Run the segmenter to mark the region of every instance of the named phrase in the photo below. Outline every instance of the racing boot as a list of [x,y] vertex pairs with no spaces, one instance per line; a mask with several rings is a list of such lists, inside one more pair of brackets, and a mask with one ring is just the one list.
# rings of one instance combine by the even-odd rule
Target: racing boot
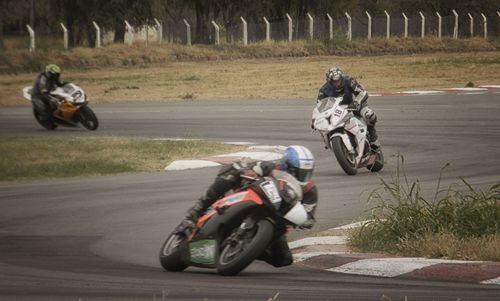
[[196,202],[186,213],[185,219],[188,220],[193,221],[191,222],[195,223],[199,217],[206,209],[203,200],[200,199],[196,201]]
[[380,144],[378,140],[378,136],[376,130],[374,126],[367,126],[367,130],[368,130],[370,146],[373,151],[377,151],[380,147]]

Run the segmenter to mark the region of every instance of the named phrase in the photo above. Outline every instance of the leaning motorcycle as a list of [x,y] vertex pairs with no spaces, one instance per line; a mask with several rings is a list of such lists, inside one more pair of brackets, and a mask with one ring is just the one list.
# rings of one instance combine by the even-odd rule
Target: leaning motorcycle
[[302,189],[299,182],[291,175],[282,171],[273,171],[272,177],[251,178],[243,176],[246,183],[239,191],[228,195],[215,202],[193,225],[184,220],[168,237],[160,249],[159,260],[165,270],[176,272],[182,271],[190,266],[216,269],[220,275],[235,275],[243,270],[266,250],[275,238],[284,233],[288,226],[299,226],[307,221],[307,213],[301,202],[302,196]]
[[318,101],[313,111],[312,122],[313,128],[319,132],[325,144],[325,148],[332,150],[341,168],[349,175],[355,175],[358,169],[364,167],[373,172],[378,172],[384,167],[384,158],[383,153],[380,147],[374,149],[370,147],[369,139],[369,135],[365,121],[353,113],[359,108],[352,108],[345,104],[341,104],[343,97],[339,97],[328,97]]
[[[81,87],[71,83],[66,83],[64,86],[56,88],[50,92],[50,96],[57,100],[57,109],[52,114],[52,118],[46,119],[42,119],[38,112],[33,108],[34,117],[41,126],[49,130],[55,130],[58,126],[75,127],[81,125],[88,130],[96,130],[99,124],[96,116],[92,109],[88,105],[87,96]],[[31,97],[32,87],[25,87],[23,90],[23,95],[27,100],[31,101]]]

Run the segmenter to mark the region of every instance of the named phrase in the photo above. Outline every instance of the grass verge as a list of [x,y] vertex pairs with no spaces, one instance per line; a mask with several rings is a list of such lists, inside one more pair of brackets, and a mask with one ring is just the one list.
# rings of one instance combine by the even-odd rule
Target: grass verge
[[161,170],[173,160],[184,158],[200,158],[232,151],[240,148],[235,146],[196,140],[184,141],[172,141],[135,138],[124,138],[106,137],[102,138],[86,137],[67,138],[49,137],[0,137],[0,181],[18,181],[96,175],[102,175],[128,172],[157,171]]
[[[19,66],[7,72],[0,72],[0,105],[29,105],[21,96],[21,88],[32,84],[38,71],[48,62],[59,63],[63,68],[62,78],[82,86],[88,94],[91,103],[105,103],[133,101],[263,99],[314,98],[323,82],[325,70],[333,65],[337,65],[356,78],[371,93],[458,87],[469,85],[497,84],[500,77],[500,45],[483,39],[467,39],[454,41],[398,39],[390,40],[381,39],[371,41],[341,42],[334,47],[357,50],[337,53],[329,50],[331,46],[319,41],[308,42],[300,41],[291,43],[281,42],[251,44],[247,47],[239,45],[224,45],[218,46],[198,45],[190,47],[181,45],[143,46],[110,45],[99,49],[77,48],[70,51],[42,51],[32,54],[21,50],[4,52],[3,59],[11,66]],[[399,47],[400,42],[405,51],[388,51]],[[0,66],[3,57],[0,52]]]
[[433,200],[426,200],[421,194],[421,189],[418,181],[410,183],[404,174],[400,174],[399,167],[397,174],[390,183],[382,180],[382,187],[371,194],[370,200],[377,203],[369,222],[349,233],[349,245],[354,250],[364,252],[380,252],[405,256],[413,256],[470,260],[483,260],[500,261],[500,182],[490,187],[484,191],[473,187],[462,178],[460,183],[443,189],[438,186]]

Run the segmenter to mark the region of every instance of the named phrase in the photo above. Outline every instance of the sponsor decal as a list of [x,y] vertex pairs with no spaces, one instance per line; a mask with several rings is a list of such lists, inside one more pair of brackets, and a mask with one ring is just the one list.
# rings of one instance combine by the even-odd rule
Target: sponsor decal
[[201,240],[190,243],[189,248],[190,246],[190,257],[192,262],[200,264],[213,265],[215,262],[215,242],[214,238],[209,240]]

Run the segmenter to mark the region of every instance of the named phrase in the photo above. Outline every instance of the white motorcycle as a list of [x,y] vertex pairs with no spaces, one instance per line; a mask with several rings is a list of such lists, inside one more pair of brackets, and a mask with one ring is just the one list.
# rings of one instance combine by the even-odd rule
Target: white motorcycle
[[330,97],[318,100],[316,106],[313,111],[312,122],[313,128],[319,132],[325,144],[325,148],[333,151],[338,162],[344,171],[349,175],[355,175],[358,169],[364,167],[373,172],[378,172],[384,167],[384,159],[382,151],[380,147],[375,150],[370,147],[367,126],[364,120],[353,113],[358,108],[351,108],[344,104],[341,104],[343,97]]
[[[76,127],[80,124],[88,130],[96,130],[98,126],[98,120],[94,112],[88,105],[87,97],[83,89],[76,85],[71,83],[66,83],[64,86],[56,88],[50,92],[51,96],[57,99],[57,108],[53,113],[50,119],[42,119],[37,111],[33,108],[33,113],[35,118],[40,125],[49,130],[54,130],[59,126]],[[31,95],[32,87],[31,86],[23,88],[23,97],[31,102]]]

